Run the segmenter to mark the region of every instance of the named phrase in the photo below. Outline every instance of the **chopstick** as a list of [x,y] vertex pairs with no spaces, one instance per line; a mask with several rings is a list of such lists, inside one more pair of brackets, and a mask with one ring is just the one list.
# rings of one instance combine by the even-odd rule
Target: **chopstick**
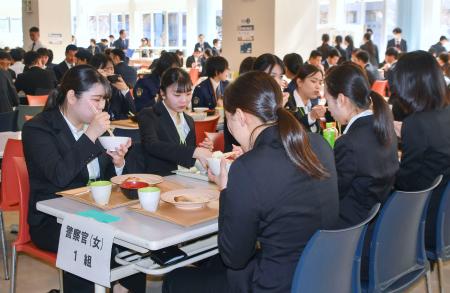
[[[89,105],[90,105],[92,110],[93,110],[95,114],[98,114],[99,112],[90,101],[88,101]],[[109,127],[107,130],[111,137],[114,137],[115,136]]]
[[232,151],[231,152],[223,153],[222,159],[223,158],[225,159],[236,154],[236,152]]

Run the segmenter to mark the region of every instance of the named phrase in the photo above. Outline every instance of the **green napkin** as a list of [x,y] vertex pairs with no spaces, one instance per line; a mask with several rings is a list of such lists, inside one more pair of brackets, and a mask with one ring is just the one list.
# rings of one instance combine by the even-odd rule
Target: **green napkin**
[[115,222],[120,220],[120,217],[119,217],[102,212],[98,211],[94,209],[84,211],[76,213],[78,215],[90,218],[92,218],[100,222],[105,223],[110,223]]

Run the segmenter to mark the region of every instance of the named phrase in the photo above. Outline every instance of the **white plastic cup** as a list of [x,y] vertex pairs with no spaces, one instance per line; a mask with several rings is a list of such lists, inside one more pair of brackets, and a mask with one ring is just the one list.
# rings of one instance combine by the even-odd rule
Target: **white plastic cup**
[[158,209],[160,198],[160,189],[156,187],[146,187],[138,189],[138,194],[140,203],[143,209],[150,212],[154,212]]
[[[219,176],[220,174],[221,169],[220,166],[221,162],[221,158],[207,158],[208,167],[215,176]],[[228,173],[230,168],[231,164],[232,163],[227,160],[226,163],[226,169]]]
[[89,186],[91,191],[92,196],[95,202],[100,205],[107,205],[109,201],[111,193],[112,187],[112,183],[109,181],[94,181],[96,182],[91,182]]

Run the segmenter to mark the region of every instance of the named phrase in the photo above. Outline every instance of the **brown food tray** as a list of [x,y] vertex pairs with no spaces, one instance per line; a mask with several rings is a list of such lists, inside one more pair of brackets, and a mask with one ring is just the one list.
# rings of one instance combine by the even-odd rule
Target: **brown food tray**
[[126,119],[122,120],[116,120],[111,122],[111,124],[112,126],[121,127],[133,128],[138,129],[139,127],[137,122],[134,122],[130,119]]

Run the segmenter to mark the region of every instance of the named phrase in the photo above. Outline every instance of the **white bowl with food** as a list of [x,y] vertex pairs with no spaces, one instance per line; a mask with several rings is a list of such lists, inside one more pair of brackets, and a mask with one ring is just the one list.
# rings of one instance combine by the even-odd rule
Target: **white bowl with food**
[[210,109],[207,107],[196,107],[193,109],[195,113],[202,113],[207,111]]
[[121,144],[122,145],[126,145],[128,141],[130,138],[129,137],[117,136],[102,136],[98,138],[102,146],[107,150],[112,151],[116,151],[116,148],[119,148]]
[[161,195],[161,200],[170,204],[174,205],[176,208],[188,210],[195,209],[199,209],[205,207],[209,202],[217,200],[219,197],[220,193],[218,190],[206,189],[180,189],[166,192]]

